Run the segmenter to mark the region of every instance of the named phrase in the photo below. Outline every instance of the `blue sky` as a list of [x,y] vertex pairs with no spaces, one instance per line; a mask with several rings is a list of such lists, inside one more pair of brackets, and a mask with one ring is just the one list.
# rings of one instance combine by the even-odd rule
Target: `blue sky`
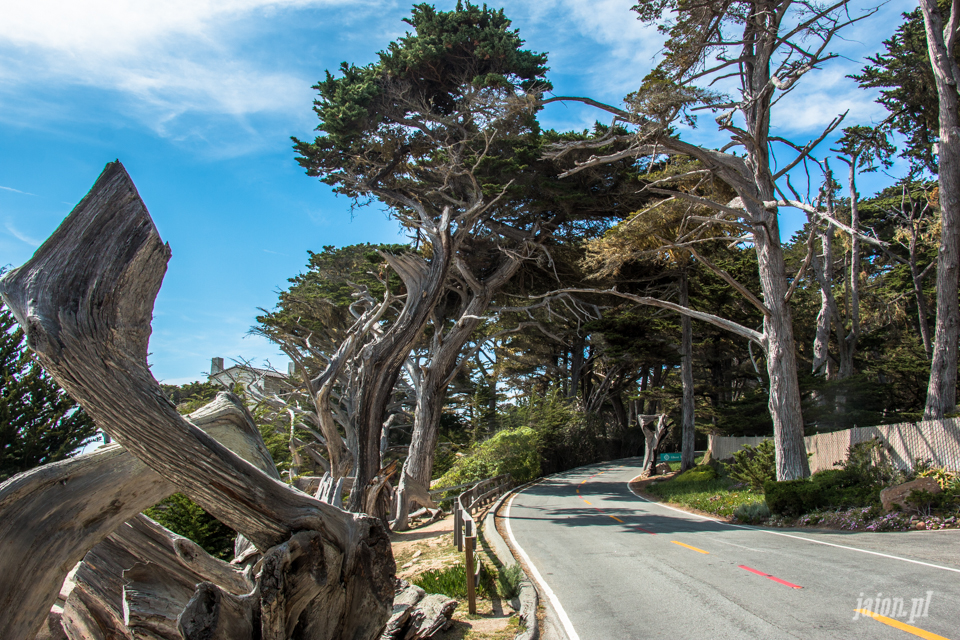
[[[318,251],[325,245],[402,241],[396,226],[374,207],[351,212],[348,200],[334,197],[326,186],[304,174],[293,158],[289,136],[310,137],[316,124],[311,85],[343,61],[364,64],[405,30],[411,3],[387,1],[293,0],[88,0],[82,1],[40,0],[6,7],[0,26],[0,265],[20,266],[87,192],[106,163],[119,158],[129,171],[173,255],[156,304],[149,359],[158,380],[176,384],[200,378],[214,356],[285,366],[285,358],[262,338],[246,335],[260,307],[273,307],[278,289],[305,266],[308,250]],[[630,0],[514,0],[502,4],[531,49],[547,52],[557,95],[586,95],[617,104],[654,64],[662,37],[633,18]],[[897,0],[881,8],[880,14],[851,28],[833,48],[842,58],[809,76],[781,106],[777,132],[799,141],[812,137],[836,114],[850,108],[847,124],[871,124],[884,117],[883,110],[844,76],[859,69],[900,23],[899,13],[915,5]],[[586,108],[552,104],[541,117],[545,127],[583,129],[603,115]],[[707,118],[692,138],[708,143],[714,138]],[[783,231],[787,236],[799,222],[788,217]],[[438,8],[452,8],[455,2],[436,2]]]

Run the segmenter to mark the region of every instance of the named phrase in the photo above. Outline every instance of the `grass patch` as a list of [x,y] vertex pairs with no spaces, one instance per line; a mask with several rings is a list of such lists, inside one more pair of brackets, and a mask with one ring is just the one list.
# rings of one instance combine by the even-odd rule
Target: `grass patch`
[[[445,568],[424,572],[412,583],[422,588],[428,593],[441,594],[461,601],[468,597],[467,591],[466,570],[464,564],[456,564]],[[481,579],[476,586],[477,597],[490,598],[490,591],[487,579]]]
[[701,465],[675,477],[671,480],[653,483],[646,486],[646,491],[666,501],[671,502],[721,516],[731,516],[741,506],[763,501],[764,497],[762,493],[757,493],[735,483],[724,475],[718,476],[715,470],[707,465]]
[[502,598],[509,599],[518,596],[520,592],[520,584],[525,576],[519,563],[516,563],[498,570],[496,579],[497,591]]

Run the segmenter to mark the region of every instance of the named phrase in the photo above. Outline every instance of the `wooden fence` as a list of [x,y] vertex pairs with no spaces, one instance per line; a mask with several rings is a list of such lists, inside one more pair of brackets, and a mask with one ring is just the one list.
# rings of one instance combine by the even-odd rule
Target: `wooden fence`
[[[931,460],[936,467],[945,467],[949,470],[960,471],[960,417],[940,420],[854,428],[835,432],[812,435],[804,438],[807,451],[810,455],[810,467],[812,472],[836,467],[846,459],[849,448],[854,444],[879,437],[887,446],[892,462],[902,469],[912,468],[916,459]],[[725,437],[711,436],[709,447],[713,458],[723,460],[729,458],[745,444],[756,446],[768,437]]]
[[476,547],[477,526],[473,516],[482,508],[492,503],[512,487],[512,479],[509,473],[476,483],[468,490],[460,494],[454,502],[454,536],[458,551],[464,551],[468,598],[468,610],[470,614],[476,614],[476,583],[479,565],[475,569],[474,554]]

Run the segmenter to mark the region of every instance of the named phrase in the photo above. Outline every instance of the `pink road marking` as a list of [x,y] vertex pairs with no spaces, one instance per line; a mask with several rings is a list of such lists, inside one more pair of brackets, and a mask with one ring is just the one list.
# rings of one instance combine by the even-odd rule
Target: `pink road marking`
[[799,586],[760,571],[749,567],[744,565],[739,565],[739,568],[743,569],[755,574],[769,579],[783,585],[796,589],[802,589],[803,587]]

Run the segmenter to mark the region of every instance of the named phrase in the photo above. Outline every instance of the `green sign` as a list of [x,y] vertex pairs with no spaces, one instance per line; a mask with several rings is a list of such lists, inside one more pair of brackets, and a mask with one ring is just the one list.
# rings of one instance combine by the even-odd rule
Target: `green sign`
[[679,462],[681,459],[681,453],[663,453],[659,455],[660,462]]

